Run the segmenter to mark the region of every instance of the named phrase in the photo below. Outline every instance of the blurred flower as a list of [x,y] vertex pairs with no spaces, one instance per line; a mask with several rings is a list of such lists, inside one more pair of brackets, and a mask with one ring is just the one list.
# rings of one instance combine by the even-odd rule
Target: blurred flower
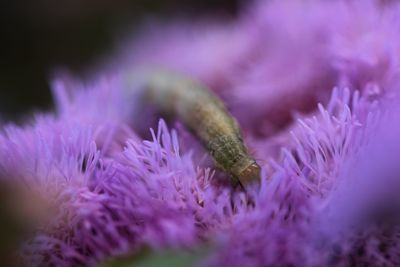
[[[114,257],[136,256],[145,248],[156,251],[167,249],[192,249],[209,242],[213,249],[199,262],[203,266],[396,266],[400,264],[399,243],[399,193],[400,173],[398,169],[400,122],[398,117],[399,85],[399,40],[393,32],[399,30],[400,7],[396,4],[386,4],[370,1],[360,4],[352,1],[260,2],[237,22],[227,25],[166,26],[126,47],[132,55],[111,63],[90,82],[81,83],[63,75],[54,82],[56,113],[41,115],[25,126],[5,126],[0,138],[0,170],[2,176],[38,192],[56,207],[53,215],[20,250],[30,266],[93,266]],[[178,124],[177,130],[169,130],[163,120],[159,121],[157,130],[151,130],[145,142],[136,126],[151,120],[152,113],[142,112],[135,87],[128,82],[144,64],[151,67],[163,66],[183,72],[202,81],[224,98],[228,106],[240,120],[247,143],[263,167],[263,177],[259,192],[241,192],[217,181],[223,175],[208,168],[207,160],[198,160],[207,154]]]

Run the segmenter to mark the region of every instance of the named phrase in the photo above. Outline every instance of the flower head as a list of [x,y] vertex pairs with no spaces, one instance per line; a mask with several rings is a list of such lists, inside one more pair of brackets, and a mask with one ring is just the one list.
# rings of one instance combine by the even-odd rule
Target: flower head
[[[400,122],[398,118],[399,84],[399,39],[393,30],[397,30],[400,11],[398,4],[383,5],[371,0],[365,5],[350,1],[274,2],[259,2],[234,23],[189,26],[178,23],[146,35],[126,48],[132,56],[110,64],[107,70],[96,75],[92,82],[78,82],[64,75],[53,83],[56,112],[39,116],[24,126],[5,126],[0,136],[0,177],[39,193],[55,207],[52,216],[21,249],[24,259],[34,266],[93,266],[111,257],[137,253],[144,248],[159,250],[166,248],[183,249],[211,243],[213,250],[200,262],[205,266],[356,266],[366,264],[377,266],[397,266],[400,262],[398,187],[400,178],[398,166]],[[144,122],[151,121],[154,114],[140,111],[143,105],[127,78],[144,64],[178,70],[200,80],[222,97],[234,115],[239,118],[247,144],[262,166],[262,181],[258,191],[243,192],[218,181],[227,177],[209,164],[207,153],[179,123],[172,131],[162,119],[155,130],[139,129]]]

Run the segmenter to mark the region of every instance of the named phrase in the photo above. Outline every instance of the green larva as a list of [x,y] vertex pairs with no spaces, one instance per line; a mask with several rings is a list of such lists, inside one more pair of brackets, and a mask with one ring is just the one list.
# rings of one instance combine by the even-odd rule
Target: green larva
[[256,162],[248,153],[246,147],[243,142],[237,121],[231,116],[217,96],[213,94],[200,83],[176,73],[164,71],[154,71],[150,75],[146,75],[146,99],[156,106],[160,112],[173,116],[182,122],[193,134],[197,136],[213,158],[217,167],[230,174],[234,182],[238,181],[244,188],[250,184],[256,184],[260,182],[260,167]]

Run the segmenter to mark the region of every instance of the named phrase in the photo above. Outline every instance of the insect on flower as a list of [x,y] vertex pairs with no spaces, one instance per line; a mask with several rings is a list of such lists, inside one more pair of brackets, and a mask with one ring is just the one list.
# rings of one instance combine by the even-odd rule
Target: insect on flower
[[165,71],[154,71],[147,76],[145,95],[146,101],[148,101],[158,108],[161,113],[173,116],[183,122],[188,129],[197,136],[209,152],[213,158],[217,167],[231,175],[233,184],[239,182],[244,187],[260,182],[260,167],[247,151],[242,139],[238,123],[229,113],[220,99],[199,83],[184,76],[176,73]]

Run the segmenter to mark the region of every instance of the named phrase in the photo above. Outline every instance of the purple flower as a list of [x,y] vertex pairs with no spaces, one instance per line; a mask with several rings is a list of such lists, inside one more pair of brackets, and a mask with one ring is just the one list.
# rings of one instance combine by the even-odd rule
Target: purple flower
[[[126,45],[126,52],[120,52],[120,59],[110,63],[89,82],[80,82],[63,75],[53,83],[56,108],[55,114],[40,115],[24,126],[4,126],[0,138],[0,171],[2,177],[38,192],[54,206],[51,218],[21,249],[22,258],[32,266],[93,266],[109,258],[138,253],[144,248],[161,251],[166,248],[185,249],[211,244],[212,251],[199,263],[203,266],[396,266],[400,264],[399,245],[399,196],[400,172],[398,168],[400,125],[398,116],[400,40],[395,32],[399,29],[400,7],[396,4],[381,4],[371,0],[361,4],[349,1],[281,2],[260,1],[234,22],[193,25],[178,23],[145,34],[132,45]],[[217,180],[229,178],[214,169],[205,151],[179,124],[171,131],[161,119],[156,130],[139,129],[145,122],[152,121],[153,112],[143,113],[137,90],[129,81],[135,81],[134,73],[144,66],[161,66],[183,72],[202,81],[223,98],[243,127],[246,142],[262,167],[262,180],[259,192],[235,190]]]

